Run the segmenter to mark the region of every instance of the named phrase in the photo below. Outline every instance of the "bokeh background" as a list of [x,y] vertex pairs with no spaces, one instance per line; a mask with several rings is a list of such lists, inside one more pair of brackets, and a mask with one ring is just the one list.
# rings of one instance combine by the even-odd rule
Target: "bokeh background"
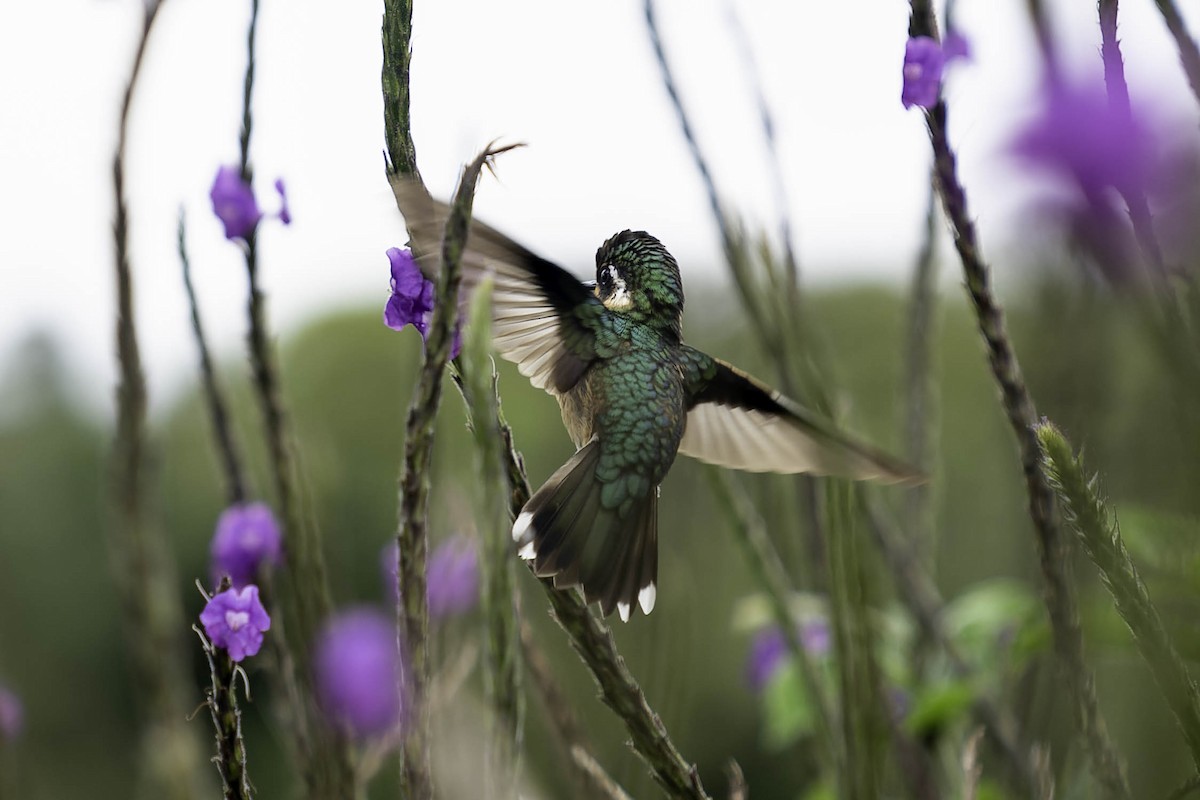
[[[0,679],[25,705],[23,732],[0,749],[2,777],[22,798],[128,797],[138,792],[135,703],[105,544],[114,378],[110,158],[141,5],[130,0],[65,0],[0,8],[0,365]],[[663,38],[724,198],[755,228],[774,230],[780,213],[794,224],[809,325],[826,355],[826,380],[848,427],[900,454],[906,288],[923,233],[929,153],[920,113],[903,110],[898,97],[908,11],[905,3],[662,2]],[[259,253],[310,505],[321,523],[337,604],[385,602],[378,553],[393,533],[404,416],[421,352],[416,334],[384,328],[388,249],[406,238],[383,174],[378,3],[267,2],[261,11],[253,157],[260,180],[286,179],[295,223],[263,228]],[[423,174],[434,190],[448,195],[460,163],[493,137],[529,142],[481,184],[476,214],[584,277],[596,245],[622,227],[655,232],[680,259],[688,291],[687,340],[771,379],[724,273],[717,234],[654,64],[639,4],[437,2],[415,6],[412,123]],[[1006,145],[1033,107],[1039,69],[1021,5],[962,0],[954,13],[975,54],[948,77],[954,145],[1033,395],[1099,470],[1154,597],[1188,657],[1200,653],[1196,619],[1200,455],[1194,383],[1152,331],[1143,299],[1097,280],[1041,209],[1054,187],[1021,170]],[[168,533],[188,614],[202,606],[192,580],[207,575],[208,544],[223,497],[209,427],[200,399],[174,240],[177,211],[186,209],[195,281],[235,404],[235,428],[256,470],[256,492],[269,493],[243,349],[245,284],[238,249],[223,238],[206,196],[217,166],[235,160],[248,3],[167,0],[130,122],[131,234],[137,309],[151,395],[155,509]],[[1038,571],[1016,455],[963,294],[956,260],[938,223],[941,301],[936,317],[936,581],[947,600],[1005,598],[971,655],[1004,689],[1029,736],[1047,743],[1066,796],[1087,796],[1066,702],[1025,599],[1038,597]],[[802,797],[811,787],[810,734],[778,717],[783,700],[753,691],[744,672],[750,641],[766,615],[698,466],[681,460],[662,489],[660,598],[654,614],[617,629],[618,644],[678,743],[718,793],[729,758],[739,761],[755,797]],[[1104,710],[1138,796],[1162,797],[1191,773],[1172,719],[1088,563],[1078,564],[1086,635]],[[524,573],[525,608],[604,765],[636,797],[656,792]],[[1131,85],[1186,142],[1197,113],[1161,21],[1150,2],[1123,4],[1121,32]],[[434,536],[471,531],[472,462],[460,404],[451,392],[441,413],[434,477]],[[571,453],[553,402],[505,365],[500,375],[504,406],[536,485]],[[252,773],[263,797],[287,796],[294,787],[270,713],[271,687],[255,685],[248,732]],[[461,777],[478,769],[479,679],[475,675],[438,721],[449,742],[437,769]],[[1094,76],[1100,69],[1093,3],[1050,3],[1069,69]],[[571,792],[536,700],[530,702],[526,765],[531,784],[549,797]],[[775,477],[746,481],[791,567],[805,558]],[[479,619],[468,614],[437,631],[438,656],[448,665],[470,657]],[[754,102],[755,74],[777,121],[780,165],[767,160]],[[960,707],[935,718],[938,735],[960,735],[968,725]],[[1023,631],[1025,651],[1010,659],[1004,629]],[[887,575],[878,572],[880,607],[892,606]],[[387,797],[394,770],[385,767],[374,792]],[[904,494],[888,490],[883,499],[897,509]],[[196,704],[204,675],[196,653]],[[202,714],[195,735],[210,737]]]

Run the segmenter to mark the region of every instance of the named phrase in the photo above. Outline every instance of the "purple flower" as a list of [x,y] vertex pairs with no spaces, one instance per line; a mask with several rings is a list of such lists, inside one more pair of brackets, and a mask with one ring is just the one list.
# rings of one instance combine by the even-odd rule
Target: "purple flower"
[[[427,599],[430,617],[436,620],[465,613],[475,607],[479,598],[479,572],[477,547],[473,539],[462,535],[451,537],[436,548],[430,557],[427,567]],[[399,594],[397,571],[397,544],[393,539],[381,552],[381,564],[390,600],[395,604]]]
[[428,567],[427,590],[430,616],[435,619],[461,614],[471,610],[477,604],[479,596],[479,570],[477,549],[474,540],[465,536],[454,536],[436,548],[430,559]]
[[24,712],[22,704],[16,694],[4,686],[0,684],[0,742],[15,740],[23,730]]
[[1142,192],[1149,188],[1156,144],[1148,126],[1142,124],[1136,111],[1127,114],[1112,107],[1100,83],[1075,85],[1050,81],[1042,91],[1038,111],[1013,142],[1013,152],[1035,169],[1062,177],[1073,182],[1089,200],[1111,186],[1123,191]]
[[[746,667],[746,681],[754,691],[761,692],[786,662],[790,654],[782,630],[775,625],[757,631],[752,641]],[[830,649],[830,630],[825,619],[815,618],[796,626],[801,645],[807,653],[816,656],[824,656]]]
[[[384,320],[386,325],[395,330],[402,330],[407,324],[412,324],[425,340],[428,334],[428,328],[434,305],[434,283],[425,278],[409,249],[389,248],[387,252],[391,269],[391,294],[385,307]],[[451,347],[451,358],[456,358],[461,350],[461,329],[456,326]]]
[[903,77],[901,101],[906,109],[915,106],[930,108],[937,103],[944,71],[947,64],[956,59],[970,57],[970,50],[967,38],[956,32],[949,32],[941,45],[932,37],[922,36],[910,38],[906,44],[902,73]]
[[263,632],[270,628],[270,619],[259,598],[258,587],[252,584],[240,589],[229,589],[213,596],[200,614],[200,619],[209,638],[215,646],[225,649],[233,661],[238,662],[259,652],[263,639]]
[[342,613],[329,620],[318,638],[315,648],[314,669],[318,702],[327,716],[353,736],[364,737],[387,733],[400,723],[403,704],[400,689],[402,674],[395,627],[387,617],[372,609],[358,609]]
[[218,169],[210,193],[214,213],[224,225],[226,238],[231,240],[237,238],[245,239],[254,229],[262,216],[250,187],[241,178],[240,170],[235,166],[223,166]]
[[279,563],[281,555],[281,535],[279,526],[271,510],[264,502],[229,506],[219,517],[211,546],[212,568],[215,581],[228,574],[234,587],[240,587],[254,581],[262,564],[274,566]]

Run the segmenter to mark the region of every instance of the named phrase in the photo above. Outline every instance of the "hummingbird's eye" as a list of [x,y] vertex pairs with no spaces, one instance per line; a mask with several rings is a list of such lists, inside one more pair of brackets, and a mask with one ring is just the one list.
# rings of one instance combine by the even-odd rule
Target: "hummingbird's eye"
[[614,284],[614,280],[616,271],[612,265],[607,265],[601,271],[599,277],[599,286],[602,295],[606,295],[612,292]]

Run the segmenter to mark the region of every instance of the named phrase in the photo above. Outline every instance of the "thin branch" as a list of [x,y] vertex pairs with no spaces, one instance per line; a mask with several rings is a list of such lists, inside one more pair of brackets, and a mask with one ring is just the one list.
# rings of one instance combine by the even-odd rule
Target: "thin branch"
[[383,60],[382,79],[386,149],[386,170],[389,177],[398,176],[420,180],[410,122],[410,81],[412,0],[385,0],[382,33]]
[[[1127,121],[1133,119],[1122,54],[1117,36],[1118,20],[1118,0],[1098,0],[1098,12],[1101,35],[1101,54],[1110,108],[1122,119]],[[1166,277],[1166,270],[1161,249],[1154,229],[1145,190],[1124,185],[1120,190],[1127,204],[1131,221],[1138,243],[1149,266],[1159,278]]]
[[1173,0],[1156,0],[1156,4],[1176,44],[1180,57],[1181,63],[1191,89],[1196,98],[1200,102],[1200,49],[1187,30],[1181,15]]
[[[302,515],[295,485],[296,468],[266,316],[265,297],[259,285],[257,235],[257,226],[246,235],[244,253],[248,279],[248,347],[253,381],[264,422],[273,484],[283,519],[284,551],[288,579],[284,586],[285,615],[295,619],[290,653],[277,659],[288,698],[307,698],[313,695],[302,687],[311,687],[310,645],[322,620],[329,614],[332,605],[319,536],[314,523]],[[290,731],[296,746],[301,771],[310,797],[348,796],[353,790],[353,772],[346,750],[319,717],[315,704],[305,701],[302,714],[297,708]],[[251,0],[251,15],[247,36],[247,63],[243,86],[243,114],[239,139],[241,180],[252,189],[253,171],[249,160],[252,131],[252,105],[256,60],[256,41],[259,0]]]
[[199,760],[196,742],[184,722],[185,671],[176,632],[183,626],[183,612],[174,585],[173,566],[160,530],[149,519],[143,495],[147,470],[145,433],[147,396],[134,315],[132,272],[129,257],[125,168],[129,115],[152,28],[162,3],[145,3],[141,31],[119,113],[118,140],[112,163],[115,213],[113,225],[117,305],[116,340],[118,357],[117,416],[112,466],[115,519],[110,538],[116,577],[132,652],[134,679],[145,702],[144,748],[166,748],[179,755],[161,763],[166,770],[157,788],[165,796],[182,799],[200,796],[200,779],[195,768]]
[[[1054,498],[1040,460],[1040,450],[1033,428],[1037,415],[1005,326],[1003,308],[991,290],[989,269],[983,260],[964,189],[958,179],[956,159],[947,137],[947,106],[943,100],[925,114],[931,144],[939,193],[954,233],[954,239],[994,379],[1001,393],[1002,403],[1016,439],[1026,485],[1029,512],[1035,530],[1045,590],[1044,599],[1049,615],[1060,673],[1067,684],[1078,727],[1087,742],[1092,768],[1107,795],[1128,798],[1129,790],[1121,763],[1100,714],[1093,676],[1084,659],[1082,635],[1066,549],[1055,517]],[[915,2],[909,28],[930,36],[935,29],[931,10],[919,17]]]
[[203,390],[212,425],[212,430],[223,466],[223,475],[226,481],[228,501],[231,505],[244,502],[246,493],[242,467],[231,428],[227,403],[219,385],[202,322],[197,298],[191,278],[190,260],[186,248],[185,214],[181,206],[177,232],[177,243],[184,283],[189,305],[194,337],[197,343]]

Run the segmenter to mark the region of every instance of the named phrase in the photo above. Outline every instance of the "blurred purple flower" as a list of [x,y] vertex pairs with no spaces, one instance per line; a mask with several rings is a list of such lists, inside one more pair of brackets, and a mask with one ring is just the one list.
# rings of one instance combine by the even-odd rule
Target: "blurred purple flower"
[[429,561],[427,591],[430,615],[434,619],[465,613],[477,604],[479,596],[479,569],[477,548],[474,540],[465,536],[453,536],[435,549]]
[[[435,620],[464,613],[475,607],[479,598],[479,576],[478,553],[475,540],[465,536],[459,535],[451,537],[434,550],[427,565],[427,599],[430,617]],[[381,554],[381,563],[390,601],[397,602],[399,591],[397,572],[397,544],[393,539],[384,548]]]
[[[434,305],[434,283],[425,278],[410,250],[390,247],[387,251],[391,270],[391,294],[385,307],[384,320],[386,325],[395,330],[400,330],[411,323],[425,340]],[[457,326],[452,341],[450,357],[456,358],[461,350],[461,329]]]
[[229,589],[213,596],[200,614],[200,619],[209,638],[215,646],[225,649],[233,661],[239,662],[246,657],[255,655],[259,650],[263,641],[263,632],[270,628],[270,619],[259,598],[258,587],[252,584],[240,589]]
[[23,705],[15,693],[0,684],[0,741],[13,741],[20,735],[23,729],[24,713]]
[[250,187],[242,180],[239,168],[235,166],[221,166],[216,175],[210,193],[214,213],[224,225],[226,238],[231,240],[237,238],[245,239],[254,229],[262,216]]
[[937,103],[944,71],[947,64],[956,59],[970,58],[970,48],[967,38],[956,32],[949,32],[941,45],[931,37],[924,36],[912,37],[906,43],[902,72],[903,77],[901,99],[904,108],[918,107],[931,108]]
[[1065,178],[1074,183],[1091,202],[1105,189],[1112,187],[1122,191],[1146,192],[1150,187],[1154,157],[1159,142],[1136,111],[1128,114],[1111,106],[1103,86],[1099,84],[1071,84],[1058,81],[1048,83],[1041,93],[1039,107],[1035,115],[1017,136],[1012,146],[1013,152],[1035,169]]
[[400,723],[403,705],[400,692],[402,675],[396,629],[388,617],[373,609],[356,609],[336,615],[327,622],[316,643],[314,663],[317,696],[322,710],[335,723],[355,737],[367,737],[390,732]]
[[210,548],[214,581],[219,581],[222,576],[228,575],[234,587],[239,588],[255,580],[261,565],[273,566],[279,563],[281,556],[281,534],[279,526],[270,508],[263,502],[229,506],[219,517]]
[[[770,682],[777,672],[786,662],[790,655],[782,630],[777,626],[771,626],[759,630],[753,638],[746,666],[746,681],[754,691],[761,692]],[[815,618],[798,625],[797,630],[801,645],[808,654],[815,656],[822,656],[829,652],[830,644],[830,632],[827,622],[820,618]]]

